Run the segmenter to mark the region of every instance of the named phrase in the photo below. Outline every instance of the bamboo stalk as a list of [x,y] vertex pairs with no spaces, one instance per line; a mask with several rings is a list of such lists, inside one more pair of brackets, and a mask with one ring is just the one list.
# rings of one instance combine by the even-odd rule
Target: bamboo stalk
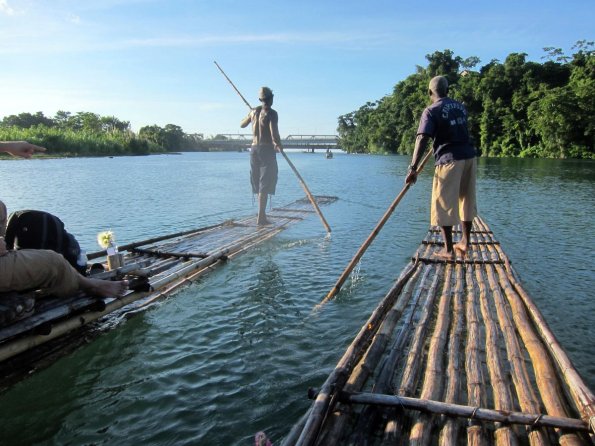
[[[404,395],[412,395],[417,387],[423,354],[422,350],[425,343],[425,335],[428,329],[430,322],[431,311],[436,297],[439,279],[442,272],[442,265],[435,267],[431,265],[425,267],[424,279],[422,279],[420,292],[424,299],[420,312],[420,316],[415,329],[402,376],[399,388],[397,393]],[[394,419],[389,421],[385,427],[383,441],[384,444],[398,441],[403,430],[403,419]],[[430,272],[434,272],[434,276],[429,289],[425,289],[425,281],[429,278]]]
[[[455,287],[453,297],[453,323],[449,334],[448,357],[448,361],[446,373],[446,393],[444,399],[446,403],[456,403],[460,401],[461,387],[462,385],[460,377],[462,373],[461,354],[462,339],[464,326],[463,285],[463,269],[461,265],[456,265],[455,274]],[[460,423],[458,418],[448,418],[443,428],[440,433],[439,442],[439,446],[448,446],[456,444],[458,440],[459,434]]]
[[409,395],[414,392],[418,379],[419,365],[423,357],[422,351],[425,341],[425,336],[430,324],[431,312],[436,296],[439,278],[442,269],[440,265],[435,269],[431,267],[426,267],[425,278],[429,278],[430,272],[434,272],[434,277],[429,290],[421,292],[425,299],[422,306],[420,317],[416,325],[416,329],[413,336],[413,342],[409,350],[406,364],[398,391],[398,394]]
[[[128,244],[122,245],[118,247],[120,251],[124,251],[144,245],[154,243],[165,240],[183,236],[192,235],[211,229],[215,228],[229,224],[230,223],[221,223],[223,224],[218,224],[190,230],[177,232],[177,233],[156,237]],[[97,252],[89,253],[86,257],[90,260],[102,257],[108,254],[106,250],[102,250]]]
[[[441,293],[438,308],[437,319],[434,327],[434,331],[430,340],[427,363],[425,370],[425,374],[420,399],[431,399],[435,400],[441,397],[443,392],[443,378],[444,374],[443,355],[447,339],[447,334],[450,322],[451,288],[452,273],[453,267],[449,263],[446,267],[444,282],[445,286]],[[433,419],[427,415],[422,415],[417,419],[410,432],[409,441],[410,445],[415,446],[427,444],[430,439],[430,435]]]
[[328,233],[331,233],[331,229],[328,223],[324,217],[315,199],[312,195],[310,191],[302,177],[297,170],[285,152],[282,149],[281,152],[290,167],[298,179],[307,196],[319,217],[325,228]]
[[[479,288],[480,303],[480,307],[484,322],[486,333],[486,351],[488,370],[492,387],[495,407],[497,410],[510,411],[514,409],[512,401],[512,397],[508,383],[503,372],[504,366],[499,353],[499,334],[497,326],[492,316],[488,301],[487,288],[481,270],[477,269],[476,276]],[[497,445],[517,445],[517,439],[515,434],[510,427],[505,425],[496,428],[495,436]]]
[[[314,445],[323,422],[334,403],[330,400],[336,400],[336,392],[342,389],[355,365],[361,357],[365,348],[378,329],[380,322],[388,310],[394,303],[395,295],[386,297],[373,312],[366,323],[361,329],[342,357],[333,371],[326,379],[312,406],[312,409],[299,438],[296,444],[300,446],[309,445]],[[403,287],[415,269],[415,263],[410,263],[399,281]]]
[[[595,398],[592,392],[586,385],[549,327],[543,316],[528,294],[516,279],[516,274],[505,254],[497,247],[498,254],[505,259],[506,269],[511,273],[506,275],[509,282],[518,297],[522,302],[548,350],[552,356],[559,368],[573,400],[583,419],[590,421],[593,431],[595,431]],[[500,274],[504,274],[503,270]]]
[[[474,276],[472,268],[466,268],[466,281],[467,287],[465,307],[467,323],[467,335],[465,351],[465,367],[467,378],[467,385],[468,405],[474,407],[486,407],[487,397],[483,390],[485,383],[482,369],[481,352],[481,325],[477,308],[478,302],[474,286],[473,277]],[[485,434],[482,426],[474,423],[472,419],[467,429],[467,437],[468,445],[473,446],[479,446],[485,444]]]
[[[529,376],[519,342],[516,335],[516,331],[503,296],[493,267],[489,266],[487,269],[488,282],[493,293],[498,318],[503,331],[507,354],[511,369],[511,374],[522,411],[528,413],[538,413],[540,409],[539,403],[536,395],[532,388]],[[545,431],[530,428],[527,432],[531,446],[544,446],[550,444]]]
[[[397,206],[411,186],[411,184],[406,184],[398,195],[391,204],[385,213],[381,218],[371,233],[358,250],[333,287],[326,296],[315,308],[318,309],[327,302],[333,298],[337,294],[355,266],[376,237]],[[418,174],[422,171],[432,152],[429,150],[417,169]]]
[[[516,292],[510,292],[513,288],[506,285],[506,281],[510,279],[502,266],[496,266],[501,283],[512,310],[513,319],[527,351],[531,358],[540,395],[548,413],[554,416],[567,417],[568,413],[556,371],[551,363],[547,350],[535,332],[525,309],[524,303]],[[560,432],[560,445],[579,445],[583,442],[574,434]],[[502,258],[507,259],[499,246],[495,245],[489,248],[493,250]]]
[[[416,289],[415,296],[408,312],[407,316],[400,327],[396,336],[380,368],[376,381],[372,387],[372,391],[378,393],[386,393],[392,390],[392,384],[398,357],[403,354],[403,348],[407,339],[410,337],[413,318],[417,311],[422,294],[419,290],[425,288],[423,283],[427,278],[427,273],[422,280],[422,284],[416,287],[416,284],[419,280],[422,270],[420,263],[416,263],[417,267],[415,273],[408,282],[402,293],[406,296],[403,301],[410,302]],[[359,417],[355,430],[355,434],[352,439],[352,443],[356,444],[360,444],[368,440],[362,438],[358,433],[360,426],[362,430],[368,431],[370,426],[374,426],[380,414],[377,408],[373,406],[369,406]],[[345,391],[351,391],[346,386]],[[405,309],[398,309],[401,313]],[[392,312],[397,309],[393,308]],[[384,414],[387,416],[392,414]]]
[[[415,271],[403,288],[392,287],[388,294],[401,292],[395,304],[387,314],[365,355],[353,370],[344,388],[348,392],[360,391],[378,365],[396,325],[401,318],[406,307],[410,301],[415,283],[421,272],[420,264],[416,264]],[[352,412],[350,406],[338,405],[335,411],[328,417],[323,434],[319,440],[319,444],[327,444],[338,443]],[[366,409],[359,415],[355,432],[367,430],[363,426],[372,426],[377,415],[375,406]],[[385,386],[381,380],[385,376],[381,373],[387,369],[393,370],[391,366],[392,362],[390,358],[386,358],[384,363],[388,367],[381,367],[380,376],[373,388],[374,392],[384,393]]]
[[[274,236],[280,232],[283,228],[277,228],[264,234],[256,234],[252,237],[242,239],[235,245],[229,245],[211,256],[215,258],[210,262],[206,259],[191,262],[182,268],[186,269],[186,274],[179,274],[179,270],[169,275],[163,284],[157,285],[153,284],[154,289],[167,285],[162,291],[151,296],[143,300],[141,304],[136,307],[135,312],[166,296],[181,286],[191,282],[205,273],[225,259],[230,259],[252,246]],[[187,274],[189,272],[193,273]]]
[[[508,287],[504,285],[507,298],[511,306],[514,320],[520,335],[531,358],[539,391],[548,413],[557,416],[567,416],[568,412],[562,394],[562,390],[555,369],[553,368],[546,350],[539,339],[534,332],[521,301],[517,294],[510,292]],[[581,444],[582,442],[573,435],[568,435],[561,433],[560,442],[563,445],[568,445]],[[500,272],[501,281],[506,281],[503,267]]]
[[339,400],[353,404],[374,404],[389,407],[398,407],[432,413],[465,418],[482,421],[486,421],[504,424],[514,424],[529,425],[537,427],[550,427],[581,432],[589,432],[589,425],[583,420],[564,417],[559,417],[542,414],[534,414],[511,411],[503,411],[455,404],[417,398],[393,395],[383,395],[372,393],[356,393],[352,394],[342,393]]

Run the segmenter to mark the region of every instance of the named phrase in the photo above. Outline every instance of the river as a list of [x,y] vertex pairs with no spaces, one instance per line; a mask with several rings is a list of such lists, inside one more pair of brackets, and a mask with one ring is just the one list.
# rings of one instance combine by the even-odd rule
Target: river
[[[334,159],[325,159],[324,154],[288,153],[313,194],[338,196],[339,201],[321,209],[334,232],[329,237],[315,214],[247,253],[240,256],[144,312],[120,323],[93,341],[0,394],[0,443],[14,445],[252,445],[255,432],[263,430],[278,444],[311,403],[306,397],[307,388],[320,386],[368,316],[393,283],[428,229],[431,168],[424,172],[415,186],[408,192],[334,301],[315,314],[311,310],[328,292],[402,187],[409,157],[335,154]],[[121,244],[255,214],[256,210],[248,183],[249,153],[185,153],[180,155],[36,160],[0,160],[0,196],[11,210],[42,209],[58,215],[87,251],[97,251],[96,233],[110,229]],[[479,163],[478,184],[479,212],[501,242],[524,284],[588,385],[595,389],[595,232],[591,226],[595,212],[595,163],[586,161],[498,159],[481,159]],[[279,156],[280,178],[273,206],[281,206],[305,195],[286,162]]]

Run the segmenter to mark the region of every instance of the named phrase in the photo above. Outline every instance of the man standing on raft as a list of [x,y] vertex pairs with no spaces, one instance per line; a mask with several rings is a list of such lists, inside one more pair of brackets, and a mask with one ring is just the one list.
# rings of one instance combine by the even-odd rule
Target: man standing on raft
[[[448,80],[442,76],[437,76],[431,79],[428,92],[433,103],[423,111],[419,124],[413,157],[405,180],[407,184],[415,183],[417,176],[417,168],[426,150],[428,142],[432,137],[435,162],[431,207],[431,225],[440,226],[445,246],[436,256],[445,260],[455,260],[457,251],[464,258],[469,248],[472,221],[477,214],[476,197],[476,150],[470,142],[467,124],[467,112],[463,104],[448,97]],[[460,222],[462,226],[462,237],[459,243],[453,246],[452,227]]]
[[273,93],[269,87],[261,87],[259,94],[259,99],[262,105],[255,108],[242,120],[240,126],[245,129],[252,122],[253,137],[250,162],[250,175],[253,194],[258,194],[258,208],[257,226],[263,226],[269,223],[266,217],[266,207],[269,194],[274,196],[278,177],[278,167],[276,157],[276,152],[283,152],[278,127],[278,113],[271,108],[273,103]]

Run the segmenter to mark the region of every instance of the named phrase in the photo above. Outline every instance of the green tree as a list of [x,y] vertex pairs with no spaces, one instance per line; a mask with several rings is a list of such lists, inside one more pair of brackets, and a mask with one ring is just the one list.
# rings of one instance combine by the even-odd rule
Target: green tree
[[17,115],[11,115],[3,118],[2,122],[2,126],[6,127],[10,127],[14,126],[20,128],[29,128],[40,125],[48,127],[52,127],[54,123],[53,123],[52,119],[48,118],[41,112],[38,112],[34,114],[28,113],[21,113]]

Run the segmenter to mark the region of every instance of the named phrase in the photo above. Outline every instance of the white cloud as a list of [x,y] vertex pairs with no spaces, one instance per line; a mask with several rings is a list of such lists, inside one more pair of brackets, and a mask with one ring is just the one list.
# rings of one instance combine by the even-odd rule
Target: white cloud
[[15,10],[9,6],[7,0],[0,0],[0,13],[8,15],[13,15],[15,14]]

